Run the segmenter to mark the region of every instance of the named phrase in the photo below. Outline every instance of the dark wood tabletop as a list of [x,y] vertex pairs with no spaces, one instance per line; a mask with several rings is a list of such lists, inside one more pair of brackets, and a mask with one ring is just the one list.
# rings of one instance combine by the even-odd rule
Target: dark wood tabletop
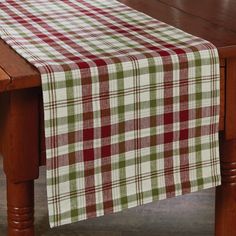
[[[0,39],[0,151],[4,157],[4,170],[7,178],[8,220],[8,236],[34,235],[33,211],[34,207],[33,192],[34,180],[38,178],[40,164],[45,164],[43,127],[42,110],[41,82],[38,70],[29,64]],[[216,191],[215,236],[236,236],[236,227],[235,223],[236,215],[236,121],[236,42],[236,0],[118,0],[121,2],[160,20],[213,43],[219,51],[221,66],[220,95],[221,99],[220,116],[220,156],[221,162],[222,184]]]

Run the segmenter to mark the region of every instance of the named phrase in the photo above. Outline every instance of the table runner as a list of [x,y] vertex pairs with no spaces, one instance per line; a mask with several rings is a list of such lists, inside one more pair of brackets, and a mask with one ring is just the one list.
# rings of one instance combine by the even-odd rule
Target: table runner
[[219,106],[219,62],[217,50],[212,44],[134,10],[114,0],[8,0],[0,2],[0,35],[3,40],[39,70],[41,74],[44,106],[44,116],[47,164],[47,191],[50,225],[53,227],[118,211],[143,204],[215,186],[220,184],[218,140]]

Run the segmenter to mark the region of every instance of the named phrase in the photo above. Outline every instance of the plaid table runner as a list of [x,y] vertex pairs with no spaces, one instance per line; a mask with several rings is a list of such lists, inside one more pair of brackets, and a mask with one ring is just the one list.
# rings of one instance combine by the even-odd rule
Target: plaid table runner
[[219,99],[219,63],[217,50],[211,43],[182,31],[134,10],[114,0],[0,0],[0,35],[8,44],[41,72],[43,94],[47,160],[47,188],[50,223],[52,227],[106,214],[147,203],[215,186],[220,184],[218,141]]

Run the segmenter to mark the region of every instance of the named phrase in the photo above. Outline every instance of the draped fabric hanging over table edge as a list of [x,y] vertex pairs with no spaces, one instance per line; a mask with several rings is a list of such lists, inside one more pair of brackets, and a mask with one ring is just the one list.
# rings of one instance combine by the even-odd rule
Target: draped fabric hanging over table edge
[[50,225],[53,227],[118,211],[146,203],[220,185],[218,138],[219,108],[219,62],[217,50],[211,43],[182,31],[134,10],[114,0],[99,0],[27,1],[12,1],[0,2],[0,35],[3,40],[39,70],[41,74],[44,105],[45,133],[47,153],[47,187]]

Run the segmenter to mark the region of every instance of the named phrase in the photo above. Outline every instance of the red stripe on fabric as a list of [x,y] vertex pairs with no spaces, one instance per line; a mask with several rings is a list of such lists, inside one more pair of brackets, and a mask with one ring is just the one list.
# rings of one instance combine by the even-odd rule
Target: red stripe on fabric
[[[85,193],[88,189],[92,189],[92,190],[89,194],[85,194],[86,202],[86,213],[88,218],[95,217],[96,217],[96,204],[95,185],[95,181],[94,177],[95,173],[94,168],[94,159],[95,155],[94,150],[93,139],[91,139],[84,142],[83,143],[83,157],[84,169],[85,189]],[[92,101],[84,103],[83,104],[83,137],[87,137],[87,129],[91,130],[89,135],[91,135],[94,133],[93,128],[94,127],[93,120],[93,105]],[[92,95],[92,79],[90,75],[90,77],[89,84],[87,78],[85,85],[84,82],[86,80],[82,79],[85,77],[89,78],[88,76],[89,74],[91,75],[90,69],[82,70],[81,69],[82,97],[82,98],[86,97],[88,94]],[[88,115],[90,119],[86,119]],[[81,152],[77,152],[78,154]]]
[[[7,10],[7,14],[12,17],[15,21],[19,21],[16,19],[19,19],[26,24],[23,26],[30,31],[38,37],[44,42],[47,43],[48,35],[43,33],[31,24],[29,25],[28,21],[22,17],[17,15],[16,13],[11,10],[6,6],[4,5],[5,6]],[[55,46],[58,46],[53,48],[58,51],[60,53],[65,56],[65,52],[72,57],[74,57],[74,54],[72,54],[55,41],[54,42]],[[19,5],[14,2],[16,6],[22,8]],[[31,18],[26,15],[25,16],[30,20]],[[4,3],[0,3],[2,6],[3,4]],[[37,59],[36,62],[34,63],[37,63]],[[69,59],[69,57],[66,58]],[[24,7],[23,10],[24,12]],[[13,6],[14,8],[14,5]]]
[[[204,167],[210,167],[212,165],[220,163],[217,161],[204,161],[201,163],[197,162],[199,163],[192,164],[189,166],[181,166],[180,169],[181,172],[183,172],[187,170],[188,169],[193,170]],[[60,194],[60,196],[58,196],[57,195],[56,200],[68,199],[66,198],[71,197],[75,195],[83,195],[86,193],[85,192],[84,189],[79,189],[76,191],[71,192],[68,196],[68,193]],[[113,182],[113,186],[117,187],[117,186],[133,182],[135,181],[135,178],[134,177],[130,177],[127,179],[117,180]],[[155,171],[156,172],[147,173],[143,175],[143,180],[145,180],[150,179],[150,178],[159,176],[159,177],[163,175],[163,172]],[[104,187],[102,186],[97,186],[96,189],[96,191],[102,191],[100,190]],[[173,170],[169,170],[170,172],[171,174],[174,170],[174,174],[175,173],[179,171],[178,167],[177,169]],[[91,192],[93,192],[93,189],[88,189],[88,192],[87,190],[86,194],[88,194]],[[105,188],[111,188],[111,185],[106,185]],[[54,198],[52,198],[49,200],[50,202],[54,200]],[[165,172],[168,173],[168,170]]]
[[[163,123],[168,122],[173,120],[174,113],[173,108],[174,103],[173,102],[173,88],[167,87],[165,85],[166,82],[172,82],[173,80],[173,65],[171,64],[168,65],[165,61],[167,59],[164,57],[162,58],[163,62],[164,84],[164,108]],[[174,133],[174,129],[173,122],[169,123],[168,124],[168,126],[164,126],[164,138],[163,136],[164,142],[164,168],[165,170],[169,169],[173,169],[173,147]],[[175,196],[175,185],[174,176],[173,174],[169,174],[165,172],[165,178],[166,194],[167,198],[169,198]]]
[[[189,127],[188,121],[191,119],[189,113],[189,102],[188,97],[189,91],[187,82],[188,78],[188,59],[186,55],[181,55],[181,57],[179,57],[180,64],[179,65],[180,73],[179,77],[181,82],[182,82],[186,85],[180,86],[179,91],[180,99],[179,97],[180,107],[180,111],[178,119],[179,119],[180,123],[180,143],[179,141],[180,148],[179,152],[180,156],[180,166],[189,166],[189,146],[188,142],[189,138],[189,131],[188,127]],[[191,192],[190,178],[189,174],[189,170],[187,171],[188,170],[184,171],[180,171],[180,175],[182,190],[182,194],[186,194]],[[186,80],[186,84],[184,83]]]
[[83,132],[83,139],[84,141],[93,140],[94,138],[94,129],[92,128],[86,128],[88,129],[84,129]]
[[[100,131],[101,135],[101,165],[102,185],[104,186],[108,185],[112,185],[112,177],[111,173],[112,169],[111,162],[111,120],[110,103],[109,92],[110,88],[109,87],[109,72],[107,66],[103,66],[98,68],[99,80],[100,81],[99,86],[99,93],[102,94],[107,94],[107,95],[106,99],[100,99],[100,111],[101,127]],[[110,188],[103,188],[102,195],[103,193],[103,202],[104,214],[108,213],[113,212],[113,204],[112,187]]]
[[[121,131],[119,127],[121,126],[123,127],[122,132],[126,133],[132,131],[134,128],[133,124],[136,122],[134,119],[112,124],[112,130],[106,126],[89,128],[85,128],[82,132],[83,132],[83,136],[79,135],[80,130],[76,131],[58,135],[55,137],[58,141],[58,146],[62,146],[67,144],[67,139],[70,135],[75,136],[75,142],[80,142],[95,139],[99,139],[104,137],[113,136],[119,134]],[[211,117],[211,107],[205,107],[201,109],[201,118],[197,116],[200,112],[198,112],[199,108],[195,109],[184,110],[173,114],[176,122],[181,122],[180,127],[184,128],[179,130],[174,131],[180,133],[180,141],[186,138],[181,138],[181,134],[185,134],[187,132],[188,122],[195,119],[202,118]],[[141,118],[140,122],[142,123],[142,129],[150,128],[158,126],[163,125],[163,115],[155,115],[149,117],[149,116]],[[90,111],[89,113],[83,115],[83,119],[87,120],[93,120],[93,117]],[[182,102],[186,100],[186,96],[182,95],[180,98]],[[186,105],[182,104],[181,109],[185,109]],[[47,138],[46,141],[50,143],[50,138]],[[149,120],[156,121],[151,123],[151,127]],[[164,125],[169,129],[169,124]],[[214,106],[216,110],[218,106]],[[99,131],[102,129],[102,132]],[[188,120],[185,119],[187,119],[188,116]],[[186,116],[187,113],[187,117]]]
[[[217,130],[217,126],[216,124],[214,125],[207,125],[195,128],[190,128],[183,130],[174,132],[173,136],[176,140],[174,141],[179,141],[180,133],[187,133],[190,135],[186,135],[182,136],[182,140],[198,137],[200,137],[200,135],[209,135],[213,134],[219,130]],[[129,140],[124,141],[126,142],[120,142],[112,144],[111,145],[112,155],[116,155],[121,154],[125,152],[129,152],[134,150],[135,142],[137,142],[133,139]],[[164,144],[164,142],[163,133],[155,135],[142,137],[140,140],[141,145],[140,148],[144,148],[152,146],[155,146]],[[67,158],[63,158],[68,154],[58,156],[58,166],[51,166],[49,162],[49,164],[48,168],[52,170],[52,167],[58,168],[59,167],[68,165]],[[84,162],[83,155],[83,151],[79,150],[81,151],[77,151],[76,159],[75,162],[78,163]],[[96,153],[95,157],[94,158],[96,159],[101,157],[101,152],[100,154],[101,147],[97,147],[99,148],[94,148],[94,153]],[[172,150],[172,146],[166,146],[166,150]],[[123,149],[119,149],[119,146],[125,147]],[[166,133],[167,137],[170,134]],[[151,142],[150,139],[155,140]],[[213,127],[212,131],[211,127]]]
[[[150,50],[152,50],[159,54],[159,55],[164,57],[170,55],[170,51],[165,51],[160,47],[154,46],[154,45],[143,40],[141,38],[131,34],[129,31],[115,25],[113,25],[100,16],[99,18],[99,14],[93,14],[89,11],[84,9],[73,3],[68,0],[64,0],[64,4],[65,3],[72,7],[78,9],[76,10],[83,11],[88,17],[88,15],[93,17],[93,19],[94,19],[106,26],[110,29],[114,30],[117,33],[119,33],[125,36],[126,37],[131,39],[137,42],[141,45]],[[111,17],[111,19],[119,20],[118,18],[114,18],[114,16],[110,15]],[[91,5],[90,4],[87,6],[91,8]],[[155,39],[156,42],[157,40],[157,38],[153,38]],[[185,53],[185,51],[182,52]]]
[[[141,28],[138,27],[132,24],[130,24],[127,22],[122,21],[121,19],[116,17],[109,12],[104,9],[98,8],[88,3],[83,0],[80,0],[84,5],[93,10],[97,12],[104,17],[105,16],[106,16],[110,19],[111,19],[116,23],[120,23],[122,26],[122,30],[124,27],[126,28],[133,31],[138,32],[143,36],[144,36],[149,39],[156,41],[157,39],[157,38],[148,33]],[[163,46],[170,49],[171,47],[171,50],[178,54],[186,53],[183,49],[176,47],[177,46],[173,44],[169,44],[164,41],[163,41],[160,39],[158,39],[158,42],[162,44],[162,46]],[[154,45],[148,44],[149,46],[148,48],[155,51],[160,48],[155,47]],[[167,56],[170,54],[167,52],[162,51],[163,55],[161,56]],[[119,29],[119,27],[117,27],[114,25],[112,26],[116,28],[114,29]]]
[[[60,41],[66,42],[66,45],[68,45],[75,50],[76,49],[81,54],[92,60],[93,58],[93,62],[97,65],[96,66],[106,65],[105,61],[93,54],[89,51],[82,47],[78,44],[76,43],[68,37],[61,33],[57,31],[55,27],[53,28],[44,21],[34,15],[33,15],[19,4],[15,2],[14,2],[18,9],[22,10],[21,11],[27,18],[40,25],[45,29],[52,35],[54,36]],[[85,62],[82,61],[80,57],[71,53],[63,47],[62,47],[58,44],[56,40],[52,39],[47,35],[43,34],[46,38],[38,36],[41,39],[48,44],[53,43],[63,50],[59,51],[63,56],[77,64],[79,68],[83,69],[84,68],[88,68],[89,64]],[[68,55],[65,54],[66,51]],[[13,17],[17,18],[16,16]]]

